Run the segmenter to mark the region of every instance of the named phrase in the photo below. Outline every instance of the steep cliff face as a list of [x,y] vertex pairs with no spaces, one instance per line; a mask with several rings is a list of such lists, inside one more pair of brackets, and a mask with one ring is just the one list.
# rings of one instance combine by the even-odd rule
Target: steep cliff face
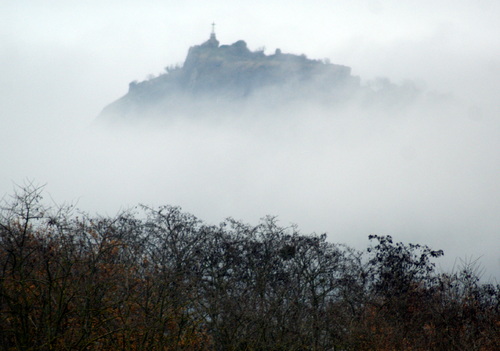
[[352,76],[350,67],[309,59],[304,55],[283,54],[278,48],[273,55],[265,55],[263,51],[250,51],[245,42],[241,40],[229,45],[220,45],[213,33],[209,40],[200,45],[193,46],[189,50],[183,66],[171,69],[166,73],[159,76],[142,82],[132,82],[126,95],[104,109],[100,116],[113,115],[117,117],[138,114],[144,115],[150,112],[168,116],[169,113],[186,109],[187,105],[193,105],[193,98],[196,104],[202,102],[233,102],[254,97],[263,91],[271,89],[278,99],[295,98],[299,95],[326,95],[334,99],[337,92],[359,88],[359,79]]

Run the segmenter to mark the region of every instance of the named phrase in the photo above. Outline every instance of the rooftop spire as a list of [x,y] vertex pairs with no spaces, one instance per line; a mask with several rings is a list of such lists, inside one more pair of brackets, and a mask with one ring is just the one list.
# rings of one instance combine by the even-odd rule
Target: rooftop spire
[[214,22],[211,24],[212,28],[212,29],[209,40],[202,44],[204,46],[206,46],[218,48],[219,44],[219,42],[216,37],[215,30],[215,24]]
[[211,41],[216,40],[215,29],[215,24],[213,21],[212,26],[212,31],[210,35],[210,39]]

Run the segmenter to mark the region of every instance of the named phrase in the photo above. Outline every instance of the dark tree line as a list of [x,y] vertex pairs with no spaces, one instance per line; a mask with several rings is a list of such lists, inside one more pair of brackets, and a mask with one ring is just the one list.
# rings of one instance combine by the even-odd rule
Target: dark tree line
[[267,217],[254,226],[230,219],[217,226],[207,225],[176,207],[141,208],[135,213],[126,212],[112,218],[77,214],[69,207],[51,209],[42,205],[41,188],[26,186],[2,204],[0,216],[0,350],[13,350],[500,350],[500,285],[481,284],[474,267],[466,266],[454,273],[437,274],[433,261],[444,254],[422,245],[395,243],[390,236],[370,236],[371,244],[366,252],[328,242],[325,235],[303,235],[294,227],[281,227],[273,217]]

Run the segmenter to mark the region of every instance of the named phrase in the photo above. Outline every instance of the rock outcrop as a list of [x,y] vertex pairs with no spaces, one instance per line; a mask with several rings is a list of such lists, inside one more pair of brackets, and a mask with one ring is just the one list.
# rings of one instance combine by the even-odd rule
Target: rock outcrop
[[151,114],[166,116],[182,111],[190,111],[206,109],[208,104],[221,104],[239,102],[260,96],[269,103],[276,101],[280,102],[301,97],[321,96],[327,99],[336,99],[347,91],[359,89],[359,78],[352,76],[350,67],[322,61],[309,59],[304,55],[286,54],[277,49],[274,54],[267,55],[262,51],[251,51],[242,39],[230,45],[220,45],[213,32],[208,41],[190,48],[188,54],[182,67],[167,68],[167,72],[157,77],[140,82],[132,82],[126,95],[105,108],[101,114],[102,119],[112,115],[117,118],[125,116],[144,116]]

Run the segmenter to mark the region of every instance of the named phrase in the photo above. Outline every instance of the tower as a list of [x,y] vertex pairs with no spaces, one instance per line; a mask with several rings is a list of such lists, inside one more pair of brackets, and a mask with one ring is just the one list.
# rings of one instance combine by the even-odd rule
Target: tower
[[210,35],[210,39],[202,45],[208,45],[206,46],[218,48],[219,44],[219,42],[216,38],[215,29],[215,23],[212,23],[212,30]]
[[215,29],[215,24],[213,21],[212,25],[212,29],[210,37],[210,40],[216,40]]

